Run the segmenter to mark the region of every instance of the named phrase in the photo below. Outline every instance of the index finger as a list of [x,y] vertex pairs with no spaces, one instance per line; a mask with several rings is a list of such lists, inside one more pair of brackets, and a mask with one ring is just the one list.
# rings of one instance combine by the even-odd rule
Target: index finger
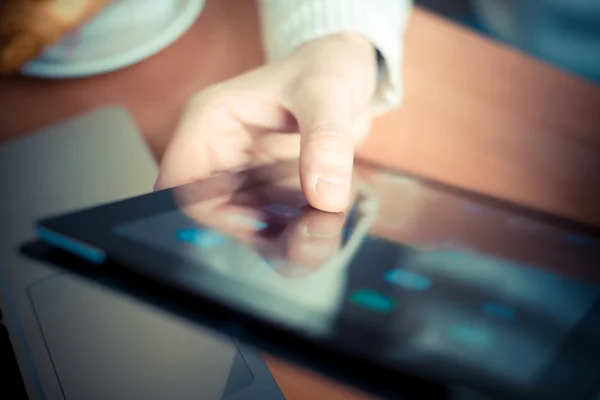
[[354,141],[351,124],[353,120],[352,92],[344,86],[344,82],[334,78],[324,77],[306,82],[294,87],[294,91],[291,95],[291,109],[298,121],[301,137],[300,164],[300,174],[303,191],[312,206],[323,211],[332,212],[342,212],[348,207],[350,184],[354,155]]

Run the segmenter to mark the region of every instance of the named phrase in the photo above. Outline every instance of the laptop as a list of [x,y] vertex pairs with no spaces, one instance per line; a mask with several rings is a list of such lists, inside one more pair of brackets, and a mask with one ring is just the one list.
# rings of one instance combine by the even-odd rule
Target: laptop
[[284,398],[266,365],[256,350],[178,318],[42,263],[32,261],[20,255],[19,246],[34,237],[32,222],[43,216],[121,199],[151,191],[158,172],[157,164],[128,113],[119,107],[106,106],[0,146],[0,181],[2,185],[0,208],[0,306],[2,313],[0,340],[4,337],[4,346],[0,346],[3,361],[9,360],[7,347],[14,355],[23,384],[5,375],[0,380],[16,382],[30,399],[98,400],[103,399],[163,399],[244,400],[248,399],[279,400]]

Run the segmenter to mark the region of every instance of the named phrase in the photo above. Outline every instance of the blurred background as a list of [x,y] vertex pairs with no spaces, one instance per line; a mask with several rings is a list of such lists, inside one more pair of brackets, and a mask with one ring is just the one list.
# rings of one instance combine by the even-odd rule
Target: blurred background
[[600,84],[600,1],[594,0],[415,0],[415,4],[445,16],[493,39],[514,47],[527,54],[594,83]]

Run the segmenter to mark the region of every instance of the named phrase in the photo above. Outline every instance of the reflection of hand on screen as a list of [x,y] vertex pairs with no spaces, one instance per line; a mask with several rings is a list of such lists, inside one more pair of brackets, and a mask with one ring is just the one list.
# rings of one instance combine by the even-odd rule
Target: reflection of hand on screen
[[255,251],[277,272],[290,277],[303,276],[322,267],[340,251],[342,234],[345,218],[345,213],[326,213],[308,206],[297,181],[287,180],[249,189],[229,195],[187,206],[182,209],[189,217],[201,225],[235,238]]
[[[346,267],[353,252],[360,243],[360,238],[366,234],[368,222],[359,211],[352,214],[355,219],[358,214],[358,226],[354,230],[357,234],[349,238],[346,234],[345,224],[350,213],[326,213],[307,206],[296,178],[263,185],[206,201],[194,203],[193,199],[184,199],[181,210],[197,225],[212,232],[219,232],[225,239],[220,245],[209,249],[188,249],[214,272],[221,274],[243,285],[252,285],[282,300],[296,304],[298,308],[285,318],[321,325],[337,312],[345,289],[346,281]],[[359,199],[358,187],[353,187],[353,204],[369,205],[365,198]],[[260,298],[250,298],[245,302],[262,306]]]

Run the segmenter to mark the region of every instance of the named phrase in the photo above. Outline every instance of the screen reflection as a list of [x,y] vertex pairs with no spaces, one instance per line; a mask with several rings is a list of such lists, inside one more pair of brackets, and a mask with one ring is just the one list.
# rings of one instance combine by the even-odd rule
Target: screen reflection
[[[188,269],[178,278],[261,318],[313,335],[335,339],[335,344],[393,365],[402,361],[427,368],[463,371],[465,376],[475,373],[526,385],[538,379],[550,366],[573,330],[599,297],[599,287],[594,281],[582,278],[581,271],[593,271],[600,257],[596,239],[551,225],[443,187],[425,183],[359,163],[355,170],[352,207],[346,213],[330,214],[310,208],[303,195],[296,172],[267,177],[250,182],[215,181],[212,193],[204,187],[202,196],[190,189],[178,193],[181,209],[119,227],[119,233],[175,253],[195,262],[196,268]],[[587,345],[582,342],[577,351],[585,356]],[[590,336],[589,343],[599,340]]]

